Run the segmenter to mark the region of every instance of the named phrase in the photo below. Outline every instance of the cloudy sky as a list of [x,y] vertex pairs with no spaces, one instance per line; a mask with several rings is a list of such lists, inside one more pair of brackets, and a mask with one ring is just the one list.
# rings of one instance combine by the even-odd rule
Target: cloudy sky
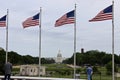
[[[40,7],[42,7],[42,18],[41,22],[42,28],[42,45],[42,51],[41,56],[44,57],[56,57],[57,54],[59,50],[60,50],[63,57],[71,57],[74,51],[73,46],[73,41],[74,25],[72,24],[64,25],[56,28],[54,25],[56,20],[66,13],[74,9],[75,3],[77,4],[76,12],[77,12],[76,16],[77,16],[76,20],[77,34],[77,41],[76,39],[77,47],[77,52],[80,52],[81,48],[85,48],[85,51],[91,50],[95,50],[104,51],[110,53],[112,52],[112,45],[111,41],[112,41],[111,37],[112,31],[112,24],[111,20],[104,21],[98,22],[88,22],[88,20],[89,20],[95,16],[102,10],[112,4],[112,0],[11,0],[0,0],[1,5],[0,10],[0,17],[4,16],[7,12],[7,9],[9,9],[9,26],[8,24],[9,30],[9,36],[8,51],[14,51],[18,53],[19,54],[24,55],[39,56],[39,30],[38,26],[32,27],[27,28],[23,29],[22,23],[25,19],[30,17],[36,14],[40,11]],[[115,53],[119,55],[120,53],[120,10],[117,9],[120,7],[120,2],[119,0],[115,0],[114,5],[114,11],[115,39]],[[0,47],[1,47],[5,49],[6,45],[6,29],[4,28],[0,28]]]

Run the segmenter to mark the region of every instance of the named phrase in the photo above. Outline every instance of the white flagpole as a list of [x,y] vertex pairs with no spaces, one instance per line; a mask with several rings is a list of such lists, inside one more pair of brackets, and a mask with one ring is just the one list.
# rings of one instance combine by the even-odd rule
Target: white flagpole
[[112,80],[114,80],[115,77],[113,76],[115,75],[114,70],[114,1],[112,1],[112,5],[113,3],[112,8],[112,17],[113,15],[112,22]]
[[76,77],[76,3],[75,5],[75,9],[74,14],[75,18],[74,29],[74,80]]
[[6,21],[6,64],[8,60],[8,10],[7,8],[7,12]]
[[39,20],[39,71],[38,69],[39,73],[39,77],[40,77],[40,73],[41,65],[41,20],[42,10],[40,6]]

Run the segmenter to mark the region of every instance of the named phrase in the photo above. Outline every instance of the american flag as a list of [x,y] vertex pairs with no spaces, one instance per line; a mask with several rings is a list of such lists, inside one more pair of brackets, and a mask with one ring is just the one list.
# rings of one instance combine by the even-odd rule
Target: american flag
[[65,24],[70,24],[75,22],[74,11],[75,10],[71,11],[67,13],[61,17],[57,20],[56,19],[55,27],[61,26]]
[[0,19],[0,27],[6,27],[6,15],[1,18]]
[[39,13],[34,16],[27,19],[23,22],[23,27],[26,28],[31,26],[35,26],[39,25],[39,14],[41,13]]
[[113,18],[112,13],[112,8],[113,6],[111,4],[110,6],[99,12],[93,19],[89,20],[89,22],[96,21],[100,21],[109,20]]

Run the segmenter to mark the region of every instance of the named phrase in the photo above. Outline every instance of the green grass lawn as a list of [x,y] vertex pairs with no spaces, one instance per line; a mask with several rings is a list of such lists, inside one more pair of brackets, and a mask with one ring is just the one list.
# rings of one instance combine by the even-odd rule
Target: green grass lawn
[[[94,73],[93,76],[92,76],[93,80],[112,80],[112,75],[108,75],[106,74],[106,68],[105,67],[98,67],[98,69],[101,72],[101,74],[98,74],[98,73]],[[64,77],[64,78],[73,78],[73,72],[72,71],[70,75],[61,75],[61,74],[58,74],[56,72],[53,77],[60,77],[60,78],[63,78]],[[80,77],[81,79],[87,79],[87,75],[86,74],[85,71],[86,70],[85,67],[81,67]],[[65,67],[65,64],[64,65],[60,65],[62,68],[67,68],[67,67]],[[51,67],[54,66],[55,69],[56,64],[55,64],[51,66],[49,65],[49,67]],[[120,78],[115,77],[115,80],[120,80]],[[58,66],[58,65],[57,66]],[[64,67],[63,66],[64,66]],[[119,69],[120,70],[120,69]]]
[[[49,77],[64,78],[73,78],[73,68],[68,67],[66,64],[45,64],[47,65],[43,65],[41,66],[46,66],[46,71],[51,71],[52,72],[50,76],[47,77]],[[112,75],[107,75],[106,72],[106,68],[104,67],[99,67],[98,65],[97,69],[98,67],[98,71],[102,74],[100,74],[93,72],[93,74],[92,79],[95,80],[112,80]],[[87,79],[87,77],[86,72],[85,74],[86,68],[84,67],[80,67],[79,69],[81,70],[77,73],[80,73],[80,78],[83,79]],[[14,69],[14,72],[18,71],[19,73],[19,69]],[[120,80],[120,78],[116,78],[115,76],[115,80]],[[118,70],[120,73],[120,68]],[[43,76],[46,77],[48,76]]]
[[[101,73],[102,74],[95,73],[93,74],[92,79],[95,80],[112,80],[112,75],[108,75],[107,76],[105,67],[99,67],[98,69]],[[83,79],[87,79],[87,75],[85,74],[81,74],[81,77],[79,78]],[[115,77],[115,80],[120,80],[120,76],[119,78],[117,77]],[[119,68],[119,70],[120,70],[120,69]]]

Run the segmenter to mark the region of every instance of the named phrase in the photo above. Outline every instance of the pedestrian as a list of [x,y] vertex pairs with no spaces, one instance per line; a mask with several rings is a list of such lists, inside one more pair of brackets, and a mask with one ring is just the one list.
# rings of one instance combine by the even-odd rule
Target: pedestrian
[[92,80],[93,69],[92,68],[89,64],[86,71],[87,72],[87,76],[88,80]]
[[5,63],[4,68],[5,73],[4,80],[10,80],[12,68],[12,64],[10,62],[6,62],[8,63]]

